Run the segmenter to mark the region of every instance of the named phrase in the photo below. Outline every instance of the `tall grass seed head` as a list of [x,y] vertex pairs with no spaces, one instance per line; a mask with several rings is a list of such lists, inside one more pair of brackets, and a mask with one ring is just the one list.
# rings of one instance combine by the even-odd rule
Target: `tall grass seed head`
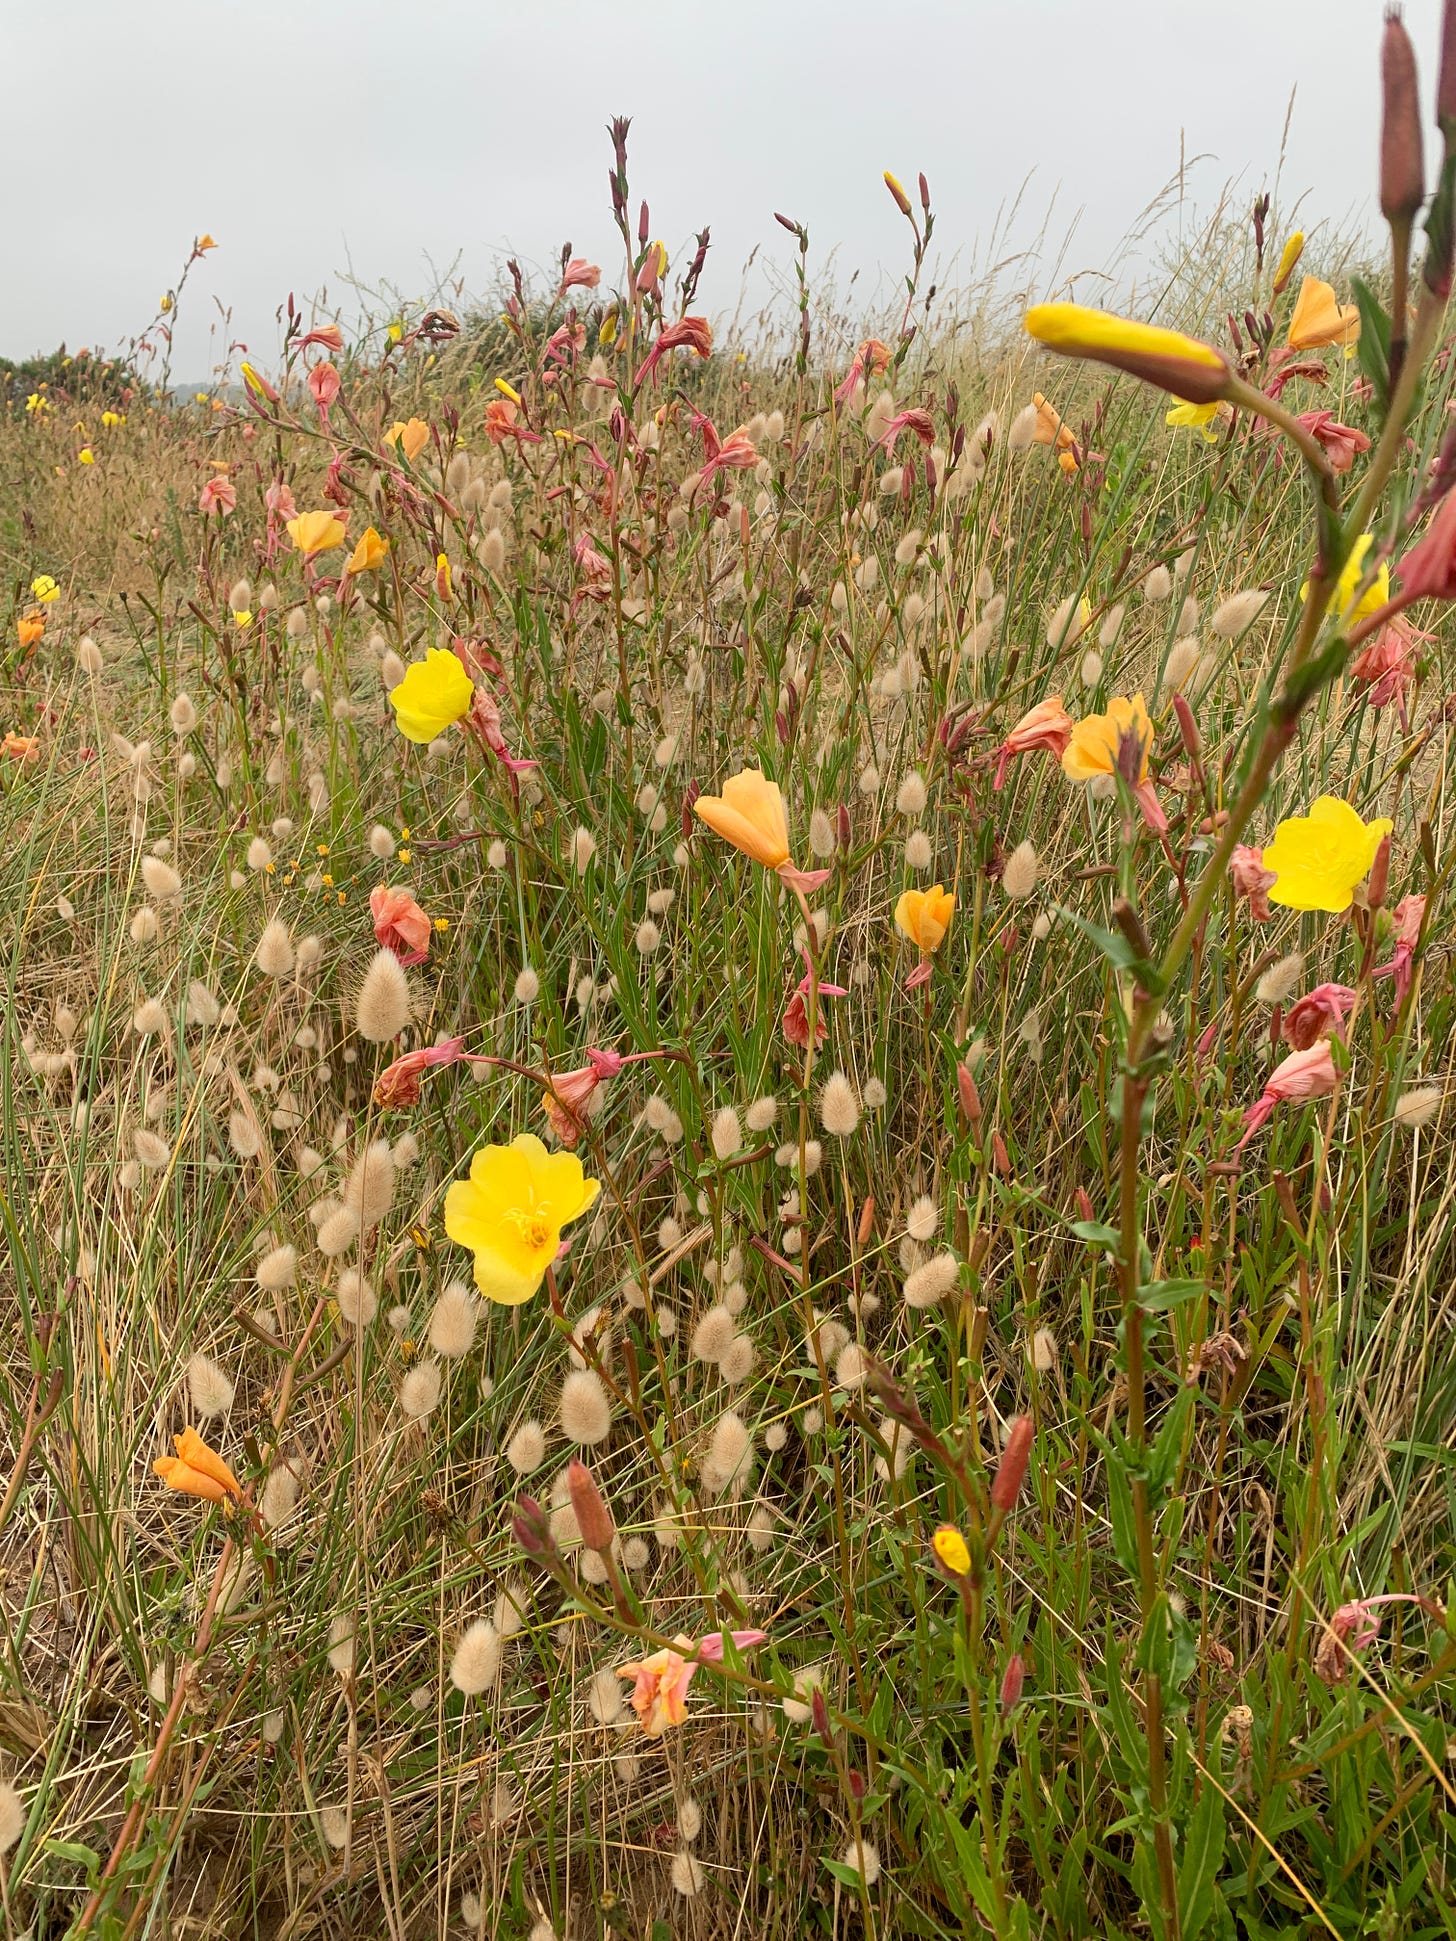
[[860,1116],[859,1102],[853,1084],[843,1071],[835,1070],[825,1083],[819,1099],[819,1115],[825,1131],[838,1138],[848,1138],[857,1130]]
[[449,1673],[452,1685],[465,1696],[478,1696],[495,1684],[499,1672],[501,1659],[501,1637],[494,1624],[484,1619],[477,1619],[469,1625],[461,1637],[452,1656]]
[[442,1385],[442,1374],[439,1362],[432,1359],[422,1359],[409,1369],[400,1385],[399,1396],[400,1406],[405,1415],[415,1419],[426,1419],[439,1403]]
[[1012,851],[1003,864],[1001,883],[1004,894],[1012,901],[1022,901],[1034,894],[1039,874],[1039,859],[1034,845],[1028,840],[1024,840]]
[[582,1446],[594,1446],[604,1441],[610,1433],[612,1417],[611,1405],[604,1385],[594,1370],[582,1369],[570,1372],[564,1381],[558,1409],[558,1423],[567,1440]]
[[372,958],[358,991],[354,1006],[355,1024],[359,1035],[369,1043],[384,1044],[398,1038],[411,1021],[413,1006],[408,979],[398,957],[389,948],[381,948]]

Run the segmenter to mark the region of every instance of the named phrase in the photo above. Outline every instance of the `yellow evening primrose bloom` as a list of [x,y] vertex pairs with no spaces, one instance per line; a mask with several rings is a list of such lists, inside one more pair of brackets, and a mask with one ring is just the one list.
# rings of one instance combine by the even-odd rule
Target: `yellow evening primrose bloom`
[[1361,324],[1358,306],[1340,306],[1330,285],[1317,278],[1306,276],[1302,280],[1290,320],[1287,341],[1289,349],[1302,350],[1331,345],[1353,346],[1359,340]]
[[1124,318],[1073,303],[1051,303],[1034,307],[1026,313],[1025,328],[1033,338],[1061,354],[1104,362],[1172,392],[1180,400],[1200,404],[1224,399],[1233,383],[1233,372],[1224,355],[1214,347],[1177,331]]
[[1289,238],[1283,250],[1273,283],[1273,294],[1277,296],[1282,293],[1302,255],[1305,240],[1303,232],[1295,231]]
[[409,741],[426,745],[469,712],[475,688],[457,656],[445,649],[430,649],[423,660],[410,665],[403,680],[390,691],[389,697],[400,733]]
[[330,512],[321,510],[303,513],[286,523],[286,530],[298,551],[309,557],[337,547],[344,541],[346,534],[346,523]]
[[411,465],[429,441],[429,426],[425,421],[412,417],[408,422],[396,421],[385,434],[385,444],[398,447]]
[[928,958],[938,950],[950,927],[955,907],[955,895],[938,883],[925,890],[907,890],[898,899],[894,913],[894,923],[917,947]]
[[350,575],[377,569],[383,562],[390,550],[390,543],[372,525],[367,527],[354,548],[345,570]]
[[469,1179],[451,1184],[445,1199],[445,1226],[449,1238],[475,1252],[474,1277],[477,1288],[489,1301],[518,1306],[536,1292],[558,1252],[563,1228],[589,1210],[598,1197],[600,1182],[586,1177],[580,1160],[570,1151],[551,1153],[535,1135],[521,1134],[507,1146],[489,1145],[473,1155]]
[[391,343],[397,343],[401,341],[403,334],[403,322],[397,319],[391,321],[387,327],[387,334]]
[[1262,859],[1264,869],[1273,873],[1276,880],[1267,892],[1270,902],[1298,910],[1342,913],[1350,907],[1356,886],[1367,877],[1382,839],[1392,831],[1393,822],[1380,817],[1366,824],[1352,806],[1338,797],[1323,796],[1313,801],[1308,816],[1287,819],[1279,823],[1273,841],[1264,845]]
[[251,626],[253,617],[250,609],[233,610],[232,616],[234,623],[240,630],[244,631]]
[[1165,414],[1165,423],[1171,427],[1197,428],[1204,440],[1211,443],[1217,443],[1217,434],[1211,426],[1218,413],[1218,401],[1204,404],[1179,404]]
[[102,413],[101,420],[103,427],[109,429],[114,428],[124,422],[123,416],[112,410],[107,410]]
[[1064,772],[1071,781],[1083,782],[1118,773],[1118,755],[1125,737],[1134,737],[1139,751],[1138,771],[1131,784],[1135,788],[1147,779],[1149,754],[1155,737],[1142,693],[1130,698],[1114,697],[1104,714],[1089,716],[1076,724],[1061,759]]
[[758,771],[749,769],[726,780],[721,796],[701,795],[694,802],[695,814],[721,837],[766,868],[777,870],[790,860],[786,809],[778,785]]
[[[1356,598],[1365,573],[1364,561],[1373,542],[1372,534],[1364,533],[1355,542],[1327,605],[1327,612],[1337,617],[1346,626],[1382,607],[1390,599],[1389,566],[1383,562],[1368,588]],[[1308,581],[1300,588],[1301,603],[1308,598]]]
[[44,605],[54,602],[60,596],[60,588],[54,577],[48,574],[41,574],[32,580],[30,590],[35,599]]
[[958,1577],[966,1575],[971,1567],[970,1552],[963,1536],[953,1525],[941,1525],[933,1534],[931,1541],[936,1556],[947,1571]]
[[90,465],[95,463],[95,454],[89,446],[81,449],[78,454],[78,462],[83,465]]

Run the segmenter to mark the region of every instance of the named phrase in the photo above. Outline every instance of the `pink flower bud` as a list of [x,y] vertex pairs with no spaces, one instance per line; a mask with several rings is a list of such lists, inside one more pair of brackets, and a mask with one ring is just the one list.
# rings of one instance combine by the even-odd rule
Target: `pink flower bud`
[[1383,213],[1391,224],[1409,224],[1424,199],[1423,149],[1415,56],[1410,37],[1394,7],[1386,15],[1381,59],[1383,104],[1380,175],[1380,205]]
[[1010,1714],[1021,1698],[1025,1677],[1025,1665],[1022,1655],[1018,1652],[1012,1654],[1007,1663],[1000,1688],[1000,1703],[1003,1711]]
[[815,1729],[827,1750],[833,1751],[833,1736],[827,1704],[821,1688],[816,1685],[811,1693],[811,1710]]
[[994,1508],[1006,1513],[1014,1507],[1028,1464],[1034,1436],[1034,1426],[1031,1417],[1022,1415],[1013,1424],[991,1487],[990,1498]]
[[512,1521],[513,1534],[526,1555],[548,1567],[559,1561],[558,1551],[548,1518],[540,1503],[532,1497],[524,1495],[518,1499]]
[[957,1081],[961,1111],[968,1125],[974,1129],[979,1127],[984,1113],[973,1075],[967,1066],[962,1063],[957,1065]]
[[615,1526],[609,1510],[588,1468],[575,1457],[568,1466],[567,1479],[571,1503],[585,1545],[588,1549],[601,1553],[609,1552],[615,1538]]
[[1367,906],[1372,913],[1379,911],[1385,903],[1388,884],[1390,857],[1390,836],[1388,832],[1380,841],[1367,882]]

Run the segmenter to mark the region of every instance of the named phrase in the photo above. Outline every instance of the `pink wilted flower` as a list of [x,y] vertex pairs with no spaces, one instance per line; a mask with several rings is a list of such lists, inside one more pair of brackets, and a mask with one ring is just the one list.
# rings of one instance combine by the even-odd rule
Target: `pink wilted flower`
[[464,1056],[464,1038],[455,1037],[436,1045],[407,1053],[393,1061],[376,1081],[373,1097],[376,1104],[386,1108],[412,1105],[419,1100],[422,1075],[428,1070],[445,1067],[460,1061]]
[[[810,977],[807,972],[790,998],[782,1023],[783,1034],[788,1042],[802,1049],[807,1047],[809,1039],[807,996],[810,986]],[[820,1009],[816,1011],[815,1028],[816,1046],[822,1044],[829,1030],[824,1010]],[[819,997],[848,995],[847,989],[820,980],[817,987]],[[805,952],[806,965],[809,958]]]
[[1424,918],[1427,898],[1422,895],[1409,895],[1401,899],[1394,911],[1394,954],[1390,962],[1375,969],[1372,974],[1375,978],[1394,977],[1397,1008],[1404,1004],[1412,980],[1414,956]]
[[291,488],[282,481],[274,481],[265,489],[265,504],[271,523],[282,524],[298,516]]
[[901,433],[908,430],[913,433],[927,449],[934,443],[934,425],[930,412],[921,408],[909,408],[893,416],[886,424],[883,432],[876,442],[878,448],[886,449],[892,456]]
[[404,967],[411,967],[426,960],[432,929],[430,920],[409,891],[379,885],[370,894],[370,908],[376,939],[381,946],[392,951]]
[[1306,428],[1325,452],[1334,473],[1344,474],[1351,471],[1355,457],[1371,449],[1371,440],[1364,432],[1338,422],[1331,410],[1316,410],[1298,414],[1298,422]]
[[1245,1130],[1236,1150],[1240,1150],[1272,1117],[1278,1103],[1286,1101],[1302,1101],[1331,1094],[1336,1089],[1337,1077],[1328,1038],[1321,1038],[1306,1049],[1293,1051],[1268,1076],[1260,1099],[1244,1113]]
[[861,343],[853,356],[846,378],[834,393],[835,402],[841,404],[851,401],[863,387],[867,375],[881,374],[888,368],[893,354],[890,348],[879,340],[871,338]]
[[510,751],[502,733],[502,717],[500,707],[483,683],[477,681],[473,692],[470,709],[463,723],[507,770],[514,788],[516,774],[538,766],[534,759],[514,757]]
[[485,430],[492,443],[499,446],[508,438],[514,438],[518,444],[542,442],[542,435],[517,422],[519,408],[513,400],[503,397],[490,399],[485,408]]
[[231,515],[236,508],[237,498],[236,488],[227,476],[219,474],[207,480],[201,490],[198,503],[199,511],[206,517],[215,511],[225,517]]
[[758,463],[758,454],[745,429],[741,427],[722,440],[711,420],[704,415],[694,413],[694,426],[702,435],[706,461],[697,481],[698,486],[708,484],[719,470],[750,469]]
[[312,367],[308,373],[307,385],[321,416],[326,419],[329,409],[337,397],[341,384],[339,372],[331,362],[325,360]]
[[1267,893],[1277,880],[1275,873],[1263,868],[1263,853],[1261,848],[1240,844],[1235,847],[1230,862],[1230,873],[1236,894],[1249,898],[1251,920],[1265,923],[1272,916]]
[[297,340],[295,348],[301,350],[315,346],[324,348],[336,354],[343,350],[344,342],[342,330],[338,324],[334,323],[314,328]]
[[587,1126],[591,1102],[599,1086],[606,1080],[618,1075],[625,1061],[621,1055],[613,1051],[588,1048],[586,1066],[570,1071],[551,1075],[549,1088],[543,1095],[543,1105],[548,1121],[563,1146],[574,1149]]
[[557,294],[558,300],[569,290],[575,287],[594,289],[598,287],[602,273],[600,267],[579,257],[572,257],[566,265]]
[[665,328],[648,354],[637,374],[636,382],[639,387],[654,374],[661,359],[670,351],[677,348],[687,348],[703,359],[708,359],[712,350],[712,330],[706,318],[689,316]]
[[1017,722],[999,748],[993,787],[999,790],[1003,784],[1012,757],[1039,749],[1049,752],[1059,761],[1070,742],[1075,722],[1063,707],[1060,695],[1052,695],[1036,705]]
[[1429,597],[1446,600],[1456,597],[1456,492],[1451,492],[1441,502],[1422,539],[1401,559],[1396,568],[1404,594],[1409,597]]
[[573,609],[583,600],[605,601],[611,597],[613,573],[611,561],[596,549],[589,535],[582,533],[573,543],[573,553],[581,578],[572,596]]
[[1344,1041],[1344,1020],[1356,997],[1354,989],[1335,983],[1323,983],[1294,1003],[1283,1018],[1282,1036],[1296,1051],[1307,1051],[1323,1038],[1333,1035]]
[[1337,1608],[1322,1632],[1312,1660],[1316,1674],[1329,1686],[1340,1682],[1353,1670],[1353,1653],[1366,1649],[1379,1635],[1383,1617],[1382,1606],[1398,1602],[1413,1603],[1437,1616],[1440,1609],[1426,1598],[1414,1593],[1388,1593],[1383,1595],[1349,1602]]
[[1381,629],[1350,665],[1352,680],[1368,686],[1370,704],[1377,708],[1398,701],[1403,727],[1405,723],[1405,690],[1415,678],[1414,635],[1404,620],[1398,616]]
[[[660,1737],[668,1726],[680,1725],[685,1720],[687,1691],[699,1663],[721,1663],[723,1652],[722,1634],[712,1633],[700,1640],[696,1646],[685,1636],[678,1637],[676,1649],[662,1648],[644,1659],[619,1667],[618,1676],[635,1681],[630,1700],[648,1737]],[[768,1633],[757,1628],[730,1632],[734,1645],[738,1650],[763,1642]]]

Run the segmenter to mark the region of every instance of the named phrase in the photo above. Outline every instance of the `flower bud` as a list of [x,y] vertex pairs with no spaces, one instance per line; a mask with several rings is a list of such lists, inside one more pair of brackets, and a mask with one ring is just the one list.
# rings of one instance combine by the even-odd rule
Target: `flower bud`
[[517,1541],[527,1556],[549,1568],[559,1563],[559,1554],[547,1514],[536,1499],[523,1494],[518,1500],[512,1519],[512,1529]]
[[851,825],[849,811],[846,804],[840,803],[837,810],[837,838],[840,848],[848,851],[851,841]]
[[[1410,37],[1396,9],[1392,8],[1386,15],[1381,61],[1383,105],[1380,175],[1380,207],[1388,222],[1407,227],[1424,200],[1423,147],[1415,56]],[[1399,332],[1403,320],[1396,319],[1396,327]]]
[[576,1457],[568,1465],[567,1480],[571,1504],[586,1548],[601,1553],[609,1552],[615,1538],[615,1527],[609,1510],[588,1468]]
[[820,1686],[816,1684],[811,1692],[811,1710],[815,1729],[826,1749],[832,1752],[834,1744],[827,1704]]
[[1181,692],[1174,695],[1174,710],[1183,744],[1191,762],[1197,764],[1201,762],[1202,754],[1201,738],[1189,703]]
[[1303,232],[1296,231],[1287,240],[1277,268],[1272,288],[1273,295],[1277,296],[1283,292],[1303,254],[1304,240]]
[[1390,858],[1390,836],[1387,832],[1381,839],[1367,881],[1366,901],[1368,909],[1372,914],[1379,911],[1385,903],[1388,882]]
[[1063,355],[1098,360],[1167,390],[1187,403],[1214,404],[1229,395],[1234,373],[1220,350],[1180,332],[1125,319],[1078,304],[1052,303],[1034,307],[1026,313],[1025,326],[1031,337]]
[[1025,1665],[1022,1655],[1018,1652],[1012,1654],[1007,1663],[1000,1688],[1000,1702],[1003,1712],[1010,1713],[1021,1698],[1025,1676]]
[[1031,1417],[1022,1415],[1013,1424],[991,1487],[990,1498],[993,1507],[1005,1513],[1014,1507],[1028,1464],[1034,1436],[1034,1427]]
[[862,1207],[857,1229],[857,1250],[862,1251],[866,1246],[873,1230],[875,1207],[874,1197],[868,1196]]
[[901,213],[908,217],[912,215],[912,206],[905,190],[898,180],[890,171],[886,170],[882,176],[885,184]]
[[967,1123],[973,1130],[978,1128],[982,1120],[983,1110],[974,1077],[967,1065],[960,1063],[957,1067],[957,1081],[961,1111]]

